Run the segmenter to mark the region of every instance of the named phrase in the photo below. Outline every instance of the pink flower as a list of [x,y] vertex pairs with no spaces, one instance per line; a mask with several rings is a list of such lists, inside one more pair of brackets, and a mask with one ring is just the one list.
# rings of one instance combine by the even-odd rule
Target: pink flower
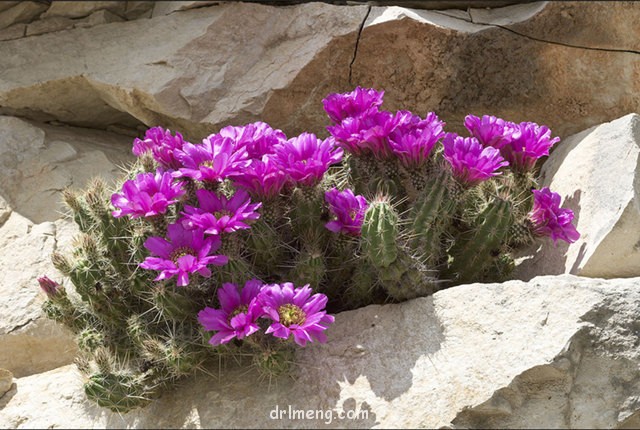
[[265,333],[273,335],[278,338],[287,339],[292,335],[295,342],[301,346],[305,346],[308,341],[316,340],[322,343],[326,342],[326,336],[324,332],[330,323],[334,323],[334,317],[325,313],[324,309],[328,298],[323,294],[315,294],[311,296],[312,291],[308,284],[300,288],[295,288],[293,284],[289,282],[281,284],[265,285],[258,296],[264,312],[273,322]]
[[443,128],[445,123],[439,120],[435,113],[430,112],[424,120],[408,111],[401,111],[400,115],[401,120],[397,127],[391,132],[388,139],[390,148],[406,167],[419,167],[427,161],[434,146],[445,134]]
[[255,199],[266,200],[273,198],[279,194],[284,186],[288,181],[287,175],[275,162],[272,155],[266,154],[260,159],[253,159],[249,165],[241,172],[233,177],[234,184],[248,191]]
[[195,207],[186,205],[183,214],[185,217],[181,219],[182,225],[189,229],[198,228],[203,229],[205,233],[217,235],[224,233],[231,233],[237,230],[250,228],[247,222],[253,221],[259,218],[260,214],[256,211],[263,203],[252,204],[247,192],[243,190],[239,190],[229,199],[225,196],[203,189],[198,189],[196,193],[200,207]]
[[207,307],[198,313],[198,320],[206,330],[218,332],[208,341],[213,345],[226,344],[234,338],[242,339],[258,331],[259,327],[256,321],[262,314],[262,310],[257,300],[262,284],[259,280],[254,279],[246,282],[244,287],[240,293],[236,284],[226,283],[216,292],[222,309],[215,309]]
[[560,208],[561,198],[559,194],[550,191],[549,187],[545,187],[540,190],[531,190],[534,194],[534,202],[533,209],[529,212],[528,216],[533,225],[533,233],[539,236],[546,236],[551,237],[557,247],[558,238],[570,243],[574,242],[581,236],[572,223],[574,216],[573,210]]
[[165,130],[160,127],[153,127],[146,131],[144,140],[136,138],[133,144],[133,153],[137,156],[141,156],[144,152],[151,151],[154,158],[162,167],[169,169],[177,169],[182,166],[176,156],[182,149],[185,142],[182,135],[178,132],[174,137],[169,129]]
[[475,137],[484,147],[489,146],[500,149],[511,142],[514,131],[517,126],[513,123],[494,116],[485,115],[480,118],[473,115],[467,115],[464,120],[464,124],[474,138]]
[[287,140],[286,135],[280,130],[274,129],[264,122],[257,122],[238,127],[230,126],[225,127],[220,130],[219,135],[223,137],[233,139],[236,149],[246,148],[249,158],[254,159],[259,159],[266,154],[271,154],[275,152],[275,147]]
[[454,133],[447,133],[443,141],[444,152],[443,156],[450,163],[455,177],[469,186],[475,185],[494,176],[499,175],[498,169],[509,164],[502,157],[498,149],[491,147],[484,147],[474,138],[465,138],[458,136]]
[[59,291],[65,289],[57,282],[52,280],[46,276],[38,277],[37,280],[41,288],[50,299],[56,296]]
[[189,273],[198,273],[205,277],[211,277],[211,271],[207,266],[211,264],[218,266],[228,263],[228,257],[223,255],[209,255],[220,247],[221,241],[218,236],[212,236],[204,237],[204,231],[200,229],[186,230],[179,224],[170,224],[167,229],[168,240],[161,237],[149,237],[143,245],[157,257],[147,257],[139,266],[144,269],[161,271],[155,279],[157,281],[169,279],[177,275],[177,286],[189,285]]
[[365,112],[373,110],[377,111],[378,107],[383,103],[384,90],[379,92],[373,89],[365,89],[357,86],[353,92],[341,94],[337,93],[330,94],[322,101],[325,111],[334,123],[341,123],[345,118],[352,117],[357,117]]
[[139,173],[134,180],[129,180],[124,183],[122,189],[122,193],[114,193],[111,198],[112,205],[117,208],[112,214],[115,217],[121,217],[129,214],[132,218],[145,217],[149,217],[157,215],[164,214],[169,206],[177,202],[181,196],[185,194],[182,182],[173,182],[173,175],[169,172],[164,172],[160,169],[157,169],[156,173]]
[[502,156],[510,163],[511,168],[521,171],[528,171],[532,169],[539,158],[549,155],[549,149],[561,139],[557,137],[551,139],[551,131],[545,126],[539,126],[538,124],[530,122],[523,122],[515,126],[512,136],[511,141],[501,149]]
[[331,212],[338,218],[325,224],[326,228],[335,233],[342,233],[358,237],[361,233],[361,228],[364,220],[364,216],[368,206],[366,199],[361,195],[356,196],[349,188],[341,192],[338,189],[334,188],[325,193],[325,199],[329,206]]
[[249,164],[248,155],[246,148],[235,148],[234,141],[230,138],[219,135],[212,135],[205,139],[202,144],[196,145],[188,143],[184,145],[183,150],[178,156],[184,167],[173,173],[174,177],[188,177],[198,181],[207,182],[221,182],[226,178],[239,173]]
[[323,177],[330,165],[338,163],[342,160],[343,150],[335,146],[334,140],[330,138],[323,141],[319,140],[314,134],[308,133],[302,133],[300,136],[290,139],[279,146],[275,148],[274,160],[281,170],[285,171],[292,180],[299,184],[310,186],[316,185]]

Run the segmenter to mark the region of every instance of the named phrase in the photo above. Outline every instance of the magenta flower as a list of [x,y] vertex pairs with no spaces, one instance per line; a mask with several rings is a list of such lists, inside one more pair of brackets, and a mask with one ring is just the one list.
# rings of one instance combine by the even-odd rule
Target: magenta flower
[[424,164],[428,159],[431,152],[436,143],[445,135],[443,128],[446,124],[442,121],[440,121],[435,113],[430,112],[424,120],[408,111],[400,111],[397,115],[400,119],[399,125],[393,130],[389,136],[389,146],[393,152],[398,156],[403,164],[407,167],[417,168]]
[[475,137],[484,147],[489,146],[500,149],[509,144],[512,139],[512,135],[516,129],[517,125],[513,123],[494,116],[485,115],[480,118],[473,115],[467,115],[464,120],[464,124],[474,138]]
[[450,163],[455,177],[469,186],[475,185],[492,177],[500,174],[497,170],[509,164],[504,160],[497,149],[492,147],[483,147],[476,138],[471,137],[465,138],[458,136],[454,133],[447,133],[443,140],[444,151],[443,156]]
[[255,159],[259,159],[266,154],[271,154],[275,152],[275,147],[281,143],[287,140],[286,135],[280,130],[274,129],[264,122],[257,122],[238,127],[229,126],[221,129],[219,133],[222,137],[233,139],[236,149],[246,148],[249,158]]
[[359,195],[356,196],[349,188],[341,192],[338,189],[334,188],[325,193],[325,199],[329,206],[330,211],[338,218],[325,224],[326,228],[335,233],[341,233],[354,236],[360,235],[365,213],[368,207],[368,203],[364,197]]
[[258,297],[264,312],[273,322],[265,332],[279,338],[287,339],[292,335],[295,342],[301,346],[305,346],[308,341],[316,340],[322,343],[326,342],[326,336],[324,332],[329,324],[334,322],[334,317],[325,313],[324,309],[328,298],[323,294],[315,294],[311,296],[312,291],[308,284],[300,288],[294,288],[293,283],[287,282],[282,284],[264,285]]
[[259,280],[254,279],[246,282],[244,287],[240,293],[236,284],[226,283],[217,291],[221,309],[215,309],[207,307],[198,313],[198,320],[206,330],[218,332],[208,341],[215,346],[230,342],[233,338],[242,339],[258,331],[259,327],[256,321],[262,314],[262,309],[256,299],[263,285]]
[[360,155],[364,153],[371,153],[379,159],[389,158],[393,156],[388,140],[389,136],[404,119],[406,115],[406,111],[401,111],[394,115],[386,111],[372,111],[354,118],[349,117],[343,120],[340,124],[326,128],[335,139],[338,145],[355,155]]
[[198,189],[196,193],[200,207],[185,205],[185,209],[182,213],[185,217],[181,219],[183,226],[189,229],[199,228],[204,230],[207,234],[219,235],[223,233],[231,233],[237,230],[250,228],[247,222],[253,221],[259,218],[260,214],[256,210],[261,207],[262,203],[251,204],[251,201],[247,192],[243,190],[239,190],[229,199],[225,196],[203,189]]
[[343,150],[335,146],[334,140],[330,138],[321,141],[314,134],[308,133],[302,133],[300,136],[290,139],[279,146],[275,148],[274,160],[282,170],[286,172],[291,180],[299,184],[310,186],[316,185],[323,177],[330,165],[340,162],[342,160]]
[[189,273],[196,272],[205,277],[211,277],[211,272],[207,265],[212,264],[218,266],[228,263],[228,257],[223,255],[209,255],[220,247],[221,243],[219,236],[212,236],[204,237],[204,231],[200,229],[187,230],[181,225],[177,223],[168,225],[167,232],[169,241],[161,237],[149,237],[143,245],[157,257],[147,257],[139,266],[144,269],[161,271],[155,279],[157,281],[167,279],[177,276],[177,286],[189,285]]
[[368,111],[377,111],[379,106],[383,103],[384,90],[379,92],[373,89],[364,89],[358,86],[353,92],[341,94],[337,93],[330,94],[322,101],[325,111],[334,123],[341,123],[345,118],[352,117],[356,117]]
[[184,145],[183,150],[178,156],[184,167],[173,173],[175,177],[188,177],[198,181],[207,182],[220,182],[226,178],[239,173],[249,164],[248,156],[246,148],[235,148],[234,141],[230,138],[219,135],[212,135],[205,139],[202,144],[196,145],[188,143]]
[[569,243],[573,243],[581,236],[572,223],[574,216],[573,210],[560,208],[561,198],[559,194],[550,191],[549,187],[545,187],[540,190],[531,190],[534,194],[534,202],[533,209],[529,212],[528,216],[533,225],[533,233],[539,236],[547,236],[551,237],[557,247],[557,240],[561,239]]
[[151,151],[154,158],[162,167],[169,169],[177,169],[182,166],[176,155],[182,150],[185,143],[183,136],[178,132],[174,137],[169,129],[165,130],[160,127],[153,127],[146,131],[144,140],[136,138],[133,144],[133,152],[137,157],[146,152]]
[[42,290],[46,293],[47,297],[52,298],[57,295],[58,291],[64,288],[57,282],[52,280],[46,276],[41,276],[43,277],[36,278]]
[[169,172],[164,172],[160,169],[157,169],[156,173],[139,173],[134,180],[127,180],[122,187],[122,193],[114,193],[111,198],[112,205],[117,208],[112,214],[115,217],[121,217],[127,215],[133,218],[144,217],[149,217],[157,215],[164,214],[169,206],[177,202],[181,196],[185,194],[182,182],[173,182],[173,175]]
[[557,137],[551,139],[551,131],[545,126],[539,126],[538,124],[530,122],[523,122],[515,126],[510,143],[502,148],[501,152],[503,156],[510,164],[513,169],[521,171],[527,171],[532,169],[538,158],[549,155],[549,149],[561,139]]
[[273,158],[270,154],[266,154],[260,159],[253,159],[249,165],[240,173],[233,177],[233,184],[248,191],[255,199],[264,200],[268,200],[280,194],[281,190],[288,181],[287,175],[275,162]]

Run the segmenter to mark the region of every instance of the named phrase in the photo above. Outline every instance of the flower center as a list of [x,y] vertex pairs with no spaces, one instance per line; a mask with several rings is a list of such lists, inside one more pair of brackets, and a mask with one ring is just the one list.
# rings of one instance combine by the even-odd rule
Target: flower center
[[214,161],[212,160],[205,160],[199,164],[199,166],[203,166],[211,168],[215,167],[214,166]]
[[231,217],[233,215],[230,211],[225,209],[221,209],[221,210],[216,211],[212,214],[214,215],[216,219],[219,219],[223,217],[223,216],[227,216]]
[[302,309],[297,306],[293,304],[285,304],[279,307],[278,312],[281,324],[287,327],[293,324],[300,325],[304,323],[306,319],[306,315]]
[[235,309],[229,314],[228,321],[230,322],[233,318],[241,313],[245,313],[245,315],[248,311],[248,306],[246,305],[241,305]]
[[171,254],[170,257],[173,262],[177,264],[177,260],[181,257],[185,256],[186,255],[195,255],[195,253],[193,249],[189,247],[183,246],[184,247],[179,247],[174,250]]
[[359,212],[355,209],[351,209],[349,212],[349,218],[350,216],[351,220],[355,220],[356,217],[358,213]]

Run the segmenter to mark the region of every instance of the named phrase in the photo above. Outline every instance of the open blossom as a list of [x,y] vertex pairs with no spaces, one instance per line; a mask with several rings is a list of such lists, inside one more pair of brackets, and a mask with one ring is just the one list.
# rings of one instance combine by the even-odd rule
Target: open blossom
[[177,169],[181,167],[181,163],[177,157],[177,155],[182,149],[185,143],[182,135],[178,131],[174,137],[169,129],[166,130],[160,127],[152,127],[146,131],[144,139],[135,139],[133,145],[133,153],[137,156],[141,156],[144,152],[151,151],[154,158],[162,167],[169,169]]
[[187,230],[179,223],[168,225],[167,232],[168,240],[161,237],[151,237],[146,240],[144,246],[155,255],[146,258],[139,266],[144,269],[161,271],[155,279],[157,281],[169,279],[177,275],[177,286],[189,285],[189,274],[196,272],[205,277],[211,277],[211,271],[207,266],[211,264],[218,266],[228,263],[228,257],[221,255],[209,255],[220,247],[221,243],[219,236],[212,236],[204,237],[204,231],[200,229]]
[[349,188],[343,191],[333,188],[325,193],[325,199],[329,206],[331,213],[335,215],[336,219],[325,224],[326,228],[333,232],[356,236],[360,236],[365,213],[368,207],[368,203],[364,197],[359,195],[356,196]]
[[335,138],[337,144],[341,147],[355,155],[360,155],[364,153],[371,153],[379,159],[390,158],[393,154],[388,141],[389,136],[403,120],[407,111],[401,111],[395,114],[385,111],[372,111],[356,117],[349,117],[345,119],[340,123],[336,125],[327,127],[328,132]]
[[199,312],[198,319],[201,325],[208,331],[218,331],[209,341],[213,346],[227,343],[236,338],[240,340],[258,331],[259,327],[256,321],[263,313],[257,298],[263,283],[254,279],[245,283],[244,287],[240,293],[236,284],[226,283],[216,292],[222,309],[215,309],[208,307]]
[[471,134],[471,136],[476,138],[483,146],[489,146],[500,149],[511,142],[513,133],[516,131],[516,124],[493,116],[485,115],[480,118],[473,115],[467,115],[464,120],[464,124]]
[[171,172],[164,172],[160,169],[157,169],[156,173],[139,173],[134,180],[127,180],[122,187],[122,193],[114,193],[111,198],[112,205],[117,208],[112,214],[115,217],[121,217],[129,214],[132,218],[145,217],[149,217],[157,215],[164,214],[169,206],[177,202],[180,197],[185,194],[182,182],[174,182]]
[[311,297],[312,289],[307,285],[297,289],[290,281],[282,284],[264,285],[258,297],[265,315],[273,321],[265,333],[273,335],[278,338],[287,339],[292,335],[295,342],[301,346],[305,346],[308,341],[316,340],[320,342],[326,342],[326,336],[324,332],[330,323],[334,323],[334,316],[327,315],[324,309],[327,303],[327,297],[323,294],[315,294]]
[[280,130],[274,129],[266,123],[261,121],[243,126],[228,126],[221,129],[219,133],[220,136],[229,138],[233,140],[236,149],[246,148],[249,158],[254,159],[259,159],[266,154],[271,154],[275,152],[275,147],[281,143],[287,140],[286,135]]
[[390,134],[388,139],[390,148],[406,167],[418,167],[422,165],[427,161],[434,146],[445,134],[443,128],[445,123],[439,120],[435,113],[430,112],[424,120],[408,111],[399,111],[399,115],[401,119],[398,125]]
[[557,247],[558,238],[570,243],[574,242],[581,236],[572,223],[574,216],[573,210],[560,208],[561,199],[560,195],[551,191],[547,186],[539,190],[531,190],[534,194],[534,202],[533,209],[529,212],[528,216],[533,225],[533,233],[540,236],[546,236],[551,237]]
[[455,177],[470,186],[475,185],[494,176],[499,175],[498,169],[509,164],[502,157],[498,149],[491,147],[484,147],[473,137],[465,138],[458,136],[454,133],[448,133],[443,140],[444,151],[443,156],[450,163]]
[[512,135],[511,141],[501,149],[501,153],[510,164],[511,168],[522,171],[528,171],[532,169],[539,158],[549,155],[549,149],[561,139],[557,137],[551,139],[551,131],[545,126],[541,126],[532,122],[523,122],[516,125]]
[[199,207],[195,207],[186,205],[183,213],[184,217],[180,220],[184,226],[190,229],[197,228],[203,229],[205,233],[217,235],[224,233],[231,233],[237,230],[250,228],[249,222],[253,221],[259,218],[260,214],[256,211],[263,203],[258,203],[252,204],[248,194],[245,190],[239,190],[229,199],[225,195],[202,189],[198,189],[196,195],[199,203]]
[[219,135],[212,135],[203,140],[202,144],[196,145],[188,143],[184,145],[183,150],[178,156],[184,167],[173,173],[175,177],[188,177],[194,180],[205,182],[220,182],[229,177],[239,173],[245,167],[249,164],[248,155],[246,148],[236,148],[233,139]]
[[365,89],[358,86],[354,91],[342,94],[338,93],[334,93],[330,94],[322,101],[324,109],[330,118],[334,123],[341,123],[345,118],[352,117],[356,117],[366,112],[373,110],[377,111],[378,107],[383,103],[384,90],[379,92],[373,89]]
[[321,141],[314,134],[308,133],[303,133],[299,136],[288,140],[276,148],[274,160],[279,167],[288,174],[289,178],[299,184],[309,186],[313,186],[321,180],[331,164],[339,163],[342,160],[343,150],[335,146],[334,140],[330,138]]
[[253,159],[247,167],[240,173],[233,177],[234,186],[235,185],[246,190],[255,198],[262,200],[268,200],[277,196],[288,181],[287,175],[274,160],[270,154],[266,154],[260,159]]

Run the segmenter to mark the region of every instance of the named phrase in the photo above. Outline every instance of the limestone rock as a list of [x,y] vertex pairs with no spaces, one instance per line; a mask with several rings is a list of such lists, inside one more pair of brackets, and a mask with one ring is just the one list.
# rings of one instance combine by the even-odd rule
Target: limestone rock
[[124,15],[127,1],[53,1],[47,12],[42,15],[42,18],[44,18],[59,16],[70,18],[79,18],[88,16],[93,13],[100,10],[108,10],[119,15]]
[[0,2],[0,12],[2,12],[11,8],[21,2],[19,1],[2,1],[4,2]]
[[125,20],[121,17],[113,13],[108,10],[100,10],[95,12],[94,12],[89,16],[81,20],[78,20],[79,22],[75,24],[75,27],[83,28],[92,27],[96,25],[106,24],[114,22],[120,22]]
[[13,384],[13,374],[6,369],[0,368],[0,399],[7,392],[10,390]]
[[27,28],[27,24],[14,24],[4,29],[0,30],[0,41],[17,39],[25,36]]
[[31,36],[53,32],[67,29],[72,28],[74,24],[74,20],[69,18],[58,16],[48,18],[35,21],[29,24],[26,31],[26,36]]
[[75,224],[63,218],[60,191],[67,186],[83,188],[90,177],[100,175],[108,180],[119,176],[119,165],[132,158],[130,138],[104,132],[36,124],[12,117],[0,117],[0,140],[2,147],[0,154],[0,256],[0,359],[0,364],[19,377],[51,369],[71,362],[75,353],[75,344],[67,331],[44,317],[40,311],[44,298],[38,287],[37,277],[47,274],[56,279],[56,272],[50,261],[50,255],[54,250],[68,248],[71,237],[76,233]]
[[26,23],[30,22],[48,8],[48,4],[34,1],[21,1],[10,8],[0,12],[0,29],[3,29],[17,23]]
[[[417,299],[397,305],[373,306],[338,314],[326,345],[314,344],[299,352],[296,378],[283,377],[273,381],[258,381],[256,374],[245,369],[224,369],[221,378],[199,376],[145,408],[120,417],[86,402],[81,387],[82,379],[72,365],[43,374],[17,379],[17,389],[0,414],[0,427],[14,427],[19,422],[31,428],[54,424],[75,427],[205,428],[212,427],[276,428],[325,427],[438,428],[444,426],[506,428],[538,427],[551,428],[608,428],[633,425],[638,415],[637,393],[640,388],[640,359],[635,332],[640,306],[639,279],[600,280],[565,275],[538,277],[530,282],[512,281],[502,284],[472,284],[437,292],[433,297]],[[311,411],[312,419],[291,419],[288,408]],[[358,413],[357,419],[338,418],[339,410],[353,418]]]
[[548,186],[563,197],[563,206],[573,210],[575,215],[574,224],[581,235],[578,241],[570,245],[560,241],[556,249],[550,241],[541,247],[533,246],[520,252],[521,263],[517,269],[515,276],[525,280],[541,274],[571,273],[584,276],[614,278],[640,276],[640,168],[640,115],[630,114],[611,122],[599,125],[572,136],[560,143],[543,165],[541,172],[541,186]]
[[10,207],[33,222],[53,221],[61,217],[62,205],[60,193],[67,186],[82,188],[92,176],[100,175],[109,182],[121,176],[119,166],[133,159],[131,152],[131,138],[111,133],[84,129],[36,124],[13,117],[0,116],[0,139],[3,143],[3,150],[0,155],[0,195],[6,199]]
[[156,2],[153,9],[152,17],[167,15],[177,11],[181,11],[196,8],[208,6],[213,5],[217,5],[221,3],[220,1],[196,1],[170,1]]
[[129,20],[145,18],[150,18],[156,1],[142,1],[127,1],[125,12],[125,17]]

